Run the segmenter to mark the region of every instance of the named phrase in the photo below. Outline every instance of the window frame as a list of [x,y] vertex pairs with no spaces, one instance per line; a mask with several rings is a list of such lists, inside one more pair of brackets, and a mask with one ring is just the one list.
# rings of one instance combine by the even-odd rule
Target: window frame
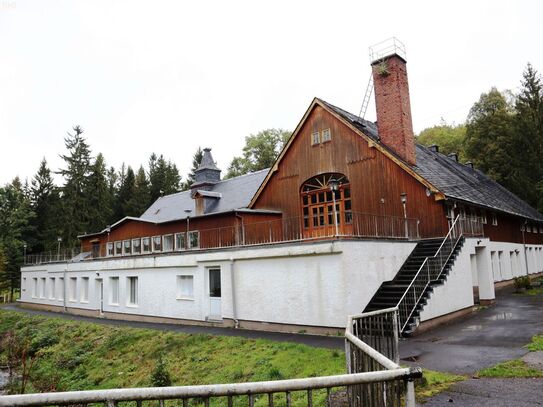
[[492,212],[491,217],[492,226],[496,226],[498,225],[497,214],[494,212]]
[[123,255],[132,255],[132,240],[130,239],[126,239],[122,241],[122,251]]
[[[198,230],[188,231],[188,241],[189,249],[199,249],[200,247],[200,233]],[[193,245],[193,241],[192,236],[196,236],[196,245]]]
[[[329,128],[322,130],[321,141],[322,144],[333,141],[332,140],[332,138],[331,129]],[[327,137],[325,136],[327,133]]]
[[[138,287],[138,277],[136,276],[128,276],[126,277],[127,285],[126,283],[127,288],[126,305],[128,307],[137,307],[138,305],[138,296],[139,292]],[[134,301],[132,301],[132,294],[134,294]]]
[[115,249],[114,242],[107,242],[106,247],[106,253],[107,257],[114,257],[115,253]]
[[[174,251],[175,242],[174,239],[174,235],[172,232],[171,234],[167,234],[162,236],[162,251],[165,252],[170,252]],[[171,238],[171,246],[168,250],[165,243],[167,238]]]
[[[140,238],[132,238],[131,240],[132,250],[132,254],[134,255],[138,255],[142,253],[142,239]],[[139,243],[139,247],[136,252],[135,246],[136,247],[135,243],[137,242]]]
[[[195,300],[194,293],[194,274],[183,274],[176,276],[176,300]],[[191,294],[183,293],[183,281],[190,281],[190,288]]]
[[[151,237],[151,249],[152,253],[159,253],[163,251],[163,242],[162,235],[156,235]],[[155,240],[156,238],[160,238],[160,248],[158,251],[155,247]]]
[[[114,256],[117,257],[122,256],[123,248],[123,241],[115,241],[114,244]],[[120,248],[118,251],[118,244],[120,244]]]
[[[179,251],[186,250],[186,244],[187,242],[186,237],[186,233],[184,232],[179,232],[174,234],[174,249],[175,251]],[[183,243],[180,248],[177,242],[178,240],[178,236],[179,236],[182,238],[180,239]]]
[[[148,236],[146,236],[141,238],[141,243],[142,249],[141,253],[143,254],[147,254],[152,252],[152,237]],[[147,239],[149,243],[148,245],[148,249],[146,251],[144,241],[146,241]]]
[[319,145],[321,142],[320,132],[318,131],[311,133],[311,145],[314,146]]

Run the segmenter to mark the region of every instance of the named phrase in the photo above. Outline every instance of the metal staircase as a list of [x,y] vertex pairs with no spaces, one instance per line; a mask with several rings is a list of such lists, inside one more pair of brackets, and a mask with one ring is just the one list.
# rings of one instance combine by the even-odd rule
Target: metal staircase
[[420,314],[426,304],[428,299],[436,286],[444,284],[457,256],[460,252],[465,240],[463,232],[465,220],[460,220],[458,216],[451,226],[447,235],[444,239],[430,239],[419,242],[411,254],[402,266],[394,279],[383,283],[366,307],[364,313],[393,307],[397,307],[401,336],[410,336],[418,326]]

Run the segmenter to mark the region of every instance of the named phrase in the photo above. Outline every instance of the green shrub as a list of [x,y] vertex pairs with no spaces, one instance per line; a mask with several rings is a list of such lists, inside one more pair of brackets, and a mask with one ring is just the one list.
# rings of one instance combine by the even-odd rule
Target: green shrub
[[514,286],[517,292],[523,289],[527,289],[531,288],[531,281],[529,276],[522,276],[518,277],[514,277]]
[[155,369],[152,374],[151,379],[152,385],[156,387],[167,387],[172,385],[171,378],[169,373],[166,367],[162,356],[160,356],[157,362]]

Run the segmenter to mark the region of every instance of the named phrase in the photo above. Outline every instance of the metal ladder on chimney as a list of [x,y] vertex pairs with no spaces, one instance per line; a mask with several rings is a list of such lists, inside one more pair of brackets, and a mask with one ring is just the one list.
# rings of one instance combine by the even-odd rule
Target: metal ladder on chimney
[[359,114],[359,119],[364,119],[366,114],[371,97],[373,90],[373,72],[370,76],[361,108]]

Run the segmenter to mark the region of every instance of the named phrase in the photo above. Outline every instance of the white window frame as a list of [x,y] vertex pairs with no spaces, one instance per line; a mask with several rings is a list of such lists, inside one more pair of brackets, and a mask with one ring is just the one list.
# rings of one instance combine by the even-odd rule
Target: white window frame
[[[151,249],[153,253],[156,252],[162,252],[163,250],[163,245],[162,236],[160,235],[156,235],[151,238],[152,247]],[[160,238],[160,248],[158,251],[155,247],[155,240],[156,238]]]
[[54,300],[56,295],[56,278],[54,277],[50,277],[49,279],[50,283],[49,284],[50,286],[49,299]]
[[493,226],[497,226],[498,225],[497,214],[494,212],[493,211],[491,216],[492,218],[492,224]]
[[77,277],[70,277],[69,282],[69,293],[68,300],[71,302],[76,302],[77,300]]
[[131,239],[127,239],[122,241],[122,251],[123,255],[131,255],[132,253],[132,244]]
[[[151,253],[152,251],[152,238],[148,236],[146,237],[142,237],[141,240],[142,249],[142,253]],[[145,250],[144,245],[144,241],[146,240],[150,241],[149,242],[148,250]]]
[[[186,248],[186,236],[185,232],[181,232],[179,233],[175,233],[174,238],[174,250],[178,251],[185,250]],[[180,236],[183,243],[180,248],[178,244],[177,241]]]
[[[132,254],[141,254],[142,252],[142,239],[140,238],[133,238],[132,240],[131,238],[132,250]],[[136,251],[135,247],[136,247],[135,243],[138,242],[139,242],[139,251]]]
[[[126,279],[126,289],[127,287],[126,294],[127,292],[126,301],[126,305],[129,307],[137,307],[138,305],[138,277],[136,276],[128,276]],[[132,298],[132,294],[134,294],[134,298]]]
[[481,214],[482,222],[483,224],[487,224],[487,215],[485,210],[481,210]]
[[[170,252],[174,250],[175,241],[174,240],[174,235],[172,234],[162,235],[162,251],[166,252]],[[171,238],[171,245],[169,249],[166,248],[166,244],[165,243],[167,238]]]
[[316,131],[318,132],[312,132],[311,135],[311,145],[316,145],[320,144],[321,140],[320,137],[320,132]]
[[110,293],[109,298],[109,304],[115,306],[119,306],[120,288],[119,277],[117,276],[111,276],[113,277],[109,277],[109,289]]
[[32,298],[37,298],[38,292],[38,281],[37,277],[33,277],[32,282],[32,295],[31,293]]
[[[194,275],[190,274],[186,274],[182,275],[177,275],[177,293],[176,300],[194,300]],[[190,287],[190,289],[186,290],[187,287]]]
[[[189,249],[198,248],[200,247],[200,235],[199,231],[189,231],[188,234],[188,243]],[[197,243],[198,244],[194,245],[192,243],[191,235],[192,237],[193,235],[197,236]]]
[[88,303],[89,301],[89,277],[82,277],[81,279],[80,300],[81,303]]
[[[122,255],[123,247],[123,242],[121,241],[115,241],[114,244],[114,256],[120,256]],[[118,251],[118,244],[120,244],[120,248]]]
[[330,127],[326,129],[322,130],[322,134],[321,141],[323,143],[329,142],[333,139],[332,138]]
[[47,288],[46,290],[47,285],[47,281],[46,277],[41,277],[40,280],[40,285],[39,289],[40,289],[39,293],[39,297],[42,299],[48,298],[47,297]]
[[114,242],[107,242],[106,249],[106,255],[109,257],[113,257],[115,253],[115,249]]
[[64,301],[65,291],[65,281],[64,277],[59,277],[58,280],[59,287],[59,291],[58,300],[60,301]]

